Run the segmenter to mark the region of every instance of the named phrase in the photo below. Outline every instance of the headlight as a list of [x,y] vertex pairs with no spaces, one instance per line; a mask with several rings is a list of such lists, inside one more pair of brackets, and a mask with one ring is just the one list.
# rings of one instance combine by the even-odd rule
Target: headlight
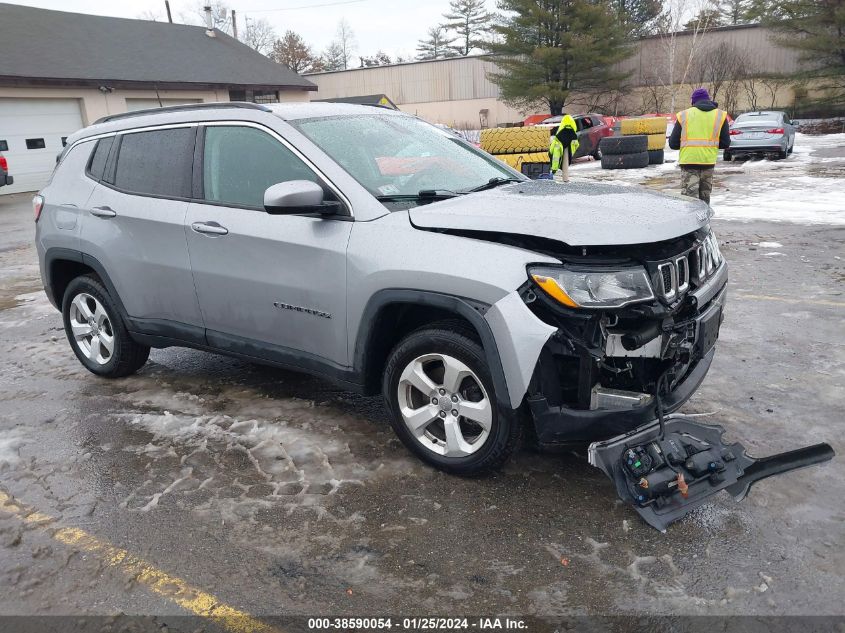
[[576,270],[558,267],[539,266],[528,269],[530,276],[547,294],[562,304],[574,308],[619,308],[629,304],[655,299],[645,268],[639,267],[599,270]]

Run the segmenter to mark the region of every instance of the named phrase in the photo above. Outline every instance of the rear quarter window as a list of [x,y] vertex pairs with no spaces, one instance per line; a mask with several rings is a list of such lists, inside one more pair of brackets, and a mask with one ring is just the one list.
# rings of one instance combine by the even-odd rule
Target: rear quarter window
[[109,153],[114,141],[114,137],[109,137],[98,140],[96,146],[89,162],[87,170],[87,174],[92,178],[98,181],[102,179],[103,177]]
[[151,196],[190,198],[195,132],[195,127],[140,132],[126,133],[121,136],[113,182],[114,186],[127,192]]

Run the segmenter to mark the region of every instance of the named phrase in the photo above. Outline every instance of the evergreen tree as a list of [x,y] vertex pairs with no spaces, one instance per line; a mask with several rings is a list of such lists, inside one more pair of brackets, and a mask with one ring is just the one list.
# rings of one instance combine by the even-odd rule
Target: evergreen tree
[[455,32],[460,43],[459,50],[461,55],[468,56],[472,49],[482,46],[484,35],[489,32],[492,17],[485,8],[485,0],[452,0],[448,12],[442,16],[448,21],[442,26],[447,30]]
[[504,100],[515,107],[525,110],[540,108],[549,110],[552,115],[560,115],[572,92],[606,91],[619,86],[626,75],[614,70],[614,65],[632,54],[632,49],[627,43],[625,26],[619,21],[614,3],[608,0],[500,0],[499,7],[507,13],[493,29],[501,37],[487,46],[502,57],[496,61],[499,71],[491,74],[491,78],[499,87]]
[[801,59],[810,71],[804,75],[823,78],[823,86],[829,90],[826,100],[839,105],[845,100],[845,3],[841,0],[754,0],[750,13],[765,25],[774,29],[777,34],[776,39],[779,44],[799,51]]
[[720,6],[723,22],[728,25],[735,25],[747,23],[751,20],[750,12],[752,5],[752,0],[725,0]]
[[427,38],[423,40],[418,40],[417,53],[418,51],[417,59],[422,60],[431,60],[460,55],[460,52],[453,44],[456,38],[449,36],[446,30],[443,26],[437,26],[428,29]]
[[616,0],[615,4],[619,19],[625,24],[630,36],[637,37],[654,33],[657,21],[663,10],[663,0]]

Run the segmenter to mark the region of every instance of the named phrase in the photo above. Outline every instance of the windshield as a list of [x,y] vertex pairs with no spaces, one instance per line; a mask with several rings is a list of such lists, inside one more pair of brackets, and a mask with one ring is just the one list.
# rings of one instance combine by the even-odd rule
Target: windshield
[[409,196],[414,197],[425,191],[462,193],[485,185],[494,179],[513,179],[518,177],[503,164],[491,156],[469,145],[452,134],[409,116],[366,114],[290,121],[293,125],[331,157],[374,196],[383,198]]

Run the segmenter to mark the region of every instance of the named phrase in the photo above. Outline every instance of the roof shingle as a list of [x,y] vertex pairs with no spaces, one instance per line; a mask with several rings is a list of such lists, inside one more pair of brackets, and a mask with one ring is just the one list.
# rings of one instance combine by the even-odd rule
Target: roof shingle
[[166,86],[224,86],[240,88],[294,88],[316,91],[314,84],[220,31],[215,31],[215,37],[207,36],[205,27],[71,13],[0,3],[0,82],[22,83],[27,80],[42,83],[58,82],[83,84],[133,82]]

